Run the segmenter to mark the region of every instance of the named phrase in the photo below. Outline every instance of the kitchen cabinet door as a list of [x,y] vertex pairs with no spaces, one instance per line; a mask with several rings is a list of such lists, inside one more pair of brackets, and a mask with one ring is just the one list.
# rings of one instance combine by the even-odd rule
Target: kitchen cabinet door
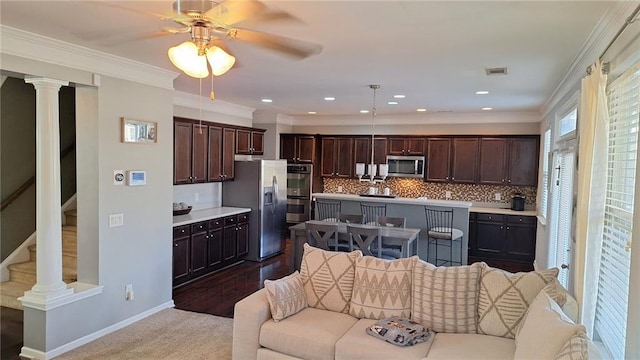
[[330,177],[351,177],[354,171],[353,159],[353,138],[337,137],[323,137],[321,140],[321,176]]
[[321,171],[320,175],[324,177],[331,177],[335,175],[335,169],[336,147],[337,139],[333,137],[323,137],[321,140],[321,165],[320,167]]
[[314,136],[299,136],[297,139],[297,161],[302,162],[309,162],[313,163],[315,161],[316,145],[316,141]]
[[424,138],[412,137],[402,138],[388,137],[389,155],[424,155],[425,140]]
[[297,150],[296,152],[297,144],[297,136],[287,135],[282,135],[280,139],[280,158],[288,161],[289,162],[295,162],[297,155]]
[[500,259],[504,258],[504,241],[505,237],[504,230],[504,215],[488,214],[478,213],[476,220],[476,230],[475,234],[476,238],[476,247],[471,255],[475,257],[486,258]]
[[508,215],[506,225],[505,254],[505,258],[513,260],[520,260],[532,263],[535,258],[536,234],[536,217],[530,216],[518,216]]
[[[352,167],[355,172],[355,164],[360,163],[369,164],[371,161],[371,137],[356,137],[354,140],[354,153]],[[374,138],[374,164],[378,165],[386,163],[387,149],[387,138]]]
[[207,182],[207,168],[208,164],[207,161],[208,153],[207,155],[208,147],[208,127],[205,125],[194,124],[192,134],[192,183],[202,183]]
[[[249,222],[244,222],[238,224],[236,232],[237,250],[237,257],[240,258],[248,254],[249,250]],[[240,215],[239,217],[244,216]]]
[[263,143],[264,133],[260,131],[257,131],[245,129],[236,129],[236,146],[235,153],[245,155],[263,155]]
[[193,233],[191,236],[191,275],[195,277],[199,276],[206,272],[207,265],[208,259],[207,261],[208,252],[207,248],[208,242],[208,236],[207,231],[200,231],[202,232]]
[[479,169],[479,183],[484,184],[492,184],[501,185],[505,184],[506,176],[507,157],[508,139],[504,138],[481,138],[480,140]]
[[190,123],[174,122],[174,184],[187,184],[191,183],[192,142],[192,127]]
[[189,260],[190,253],[189,244],[190,240],[189,236],[185,237],[179,238],[173,240],[173,280],[174,286],[180,283],[185,281],[189,276],[189,271],[190,267]]
[[209,221],[208,246],[208,266],[210,270],[214,270],[221,267],[223,260],[223,219],[215,219]]
[[223,148],[222,157],[223,181],[233,180],[235,175],[235,169],[234,165],[235,157],[235,146],[236,130],[229,128],[224,128],[223,135]]
[[539,137],[533,138],[514,138],[510,139],[508,170],[507,185],[530,186],[536,186],[538,177],[539,149]]
[[223,128],[216,126],[209,126],[209,134],[208,178],[208,182],[217,182],[222,181],[223,170],[222,166],[223,162]]
[[252,149],[252,154],[255,155],[263,155],[264,153],[264,132],[256,131],[252,131],[251,139]]
[[427,141],[427,152],[425,180],[435,182],[449,182],[450,170],[451,139],[447,138],[429,138]]
[[454,138],[452,148],[452,160],[450,181],[458,183],[474,183],[477,181],[478,149],[478,138]]
[[237,252],[236,245],[237,247],[236,234],[237,230],[235,224],[224,227],[223,242],[223,263],[230,263],[236,258]]

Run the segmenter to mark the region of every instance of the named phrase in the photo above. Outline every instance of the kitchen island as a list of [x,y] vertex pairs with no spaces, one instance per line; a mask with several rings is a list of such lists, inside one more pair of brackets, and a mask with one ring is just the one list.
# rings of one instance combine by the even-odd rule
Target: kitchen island
[[[433,258],[434,251],[427,251],[427,239],[425,207],[441,210],[453,210],[453,227],[463,231],[462,246],[462,264],[467,264],[468,260],[469,228],[469,211],[472,205],[472,202],[462,201],[439,200],[423,198],[400,198],[374,197],[337,193],[313,193],[312,199],[340,200],[341,204],[341,212],[349,214],[361,214],[360,203],[382,203],[386,204],[386,216],[391,217],[406,217],[406,227],[421,229],[418,244],[418,255],[421,259],[432,262],[434,260],[428,258],[427,253]],[[458,259],[457,247],[454,247],[454,259]],[[448,248],[441,247],[438,252],[448,250]]]

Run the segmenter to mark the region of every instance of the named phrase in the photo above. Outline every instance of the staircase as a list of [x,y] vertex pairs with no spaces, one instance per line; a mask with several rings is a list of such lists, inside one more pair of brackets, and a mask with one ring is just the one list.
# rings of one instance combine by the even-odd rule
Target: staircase
[[[10,264],[8,268],[10,272],[10,280],[5,282],[0,283],[0,306],[23,310],[22,303],[16,298],[23,296],[25,291],[29,291],[36,284],[36,245],[29,245],[30,260],[25,262]],[[67,283],[75,282],[77,279],[77,210],[69,210],[65,212],[66,225],[62,226],[62,251],[63,281]]]

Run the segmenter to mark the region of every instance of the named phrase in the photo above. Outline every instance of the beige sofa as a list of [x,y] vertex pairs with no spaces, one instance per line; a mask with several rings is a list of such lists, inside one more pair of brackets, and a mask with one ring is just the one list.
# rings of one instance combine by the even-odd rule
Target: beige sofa
[[[270,301],[273,294],[262,289],[239,301],[234,308],[233,360],[260,359],[494,359],[541,358],[573,359],[596,355],[591,342],[579,331],[580,325],[570,328],[571,335],[564,330],[555,332],[550,324],[554,321],[567,322],[566,315],[575,321],[577,315],[577,304],[556,282],[557,269],[536,272],[512,274],[480,264],[460,267],[439,268],[419,260],[415,257],[393,262],[362,256],[358,252],[341,254],[341,260],[326,257],[336,255],[306,245],[300,275],[294,273],[296,281],[303,281],[305,307],[274,309]],[[369,335],[365,330],[380,319],[391,315],[409,317],[436,331],[430,335],[427,341],[412,346],[400,347]],[[536,305],[544,298],[562,299],[565,320],[546,319],[544,314],[536,313],[535,319],[529,319],[526,312],[514,317],[510,312],[519,311],[508,307],[521,300],[527,306],[535,301]],[[351,292],[346,308],[333,290],[347,284],[341,295]],[[322,265],[329,272],[339,273],[344,276],[327,281],[327,273],[322,271]],[[579,342],[568,347],[568,337]],[[565,352],[572,348],[572,354],[561,354],[558,348]],[[278,313],[278,321],[273,319],[272,310]],[[506,336],[487,335],[493,331]],[[517,337],[526,332],[527,340]],[[349,275],[349,261],[354,271]],[[282,317],[282,309],[290,312]],[[583,347],[576,355],[575,347]],[[410,294],[407,299],[401,294]],[[584,351],[588,343],[588,354]]]

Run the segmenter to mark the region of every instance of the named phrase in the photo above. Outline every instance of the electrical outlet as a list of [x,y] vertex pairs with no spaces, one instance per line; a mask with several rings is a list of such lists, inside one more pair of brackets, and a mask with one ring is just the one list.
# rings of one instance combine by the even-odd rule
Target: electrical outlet
[[343,191],[343,187],[342,186],[338,186],[338,190],[337,188],[338,193],[342,193]]
[[126,285],[125,286],[125,299],[129,301],[134,299],[133,285],[132,284],[128,284]]
[[198,202],[199,200],[199,193],[196,192],[194,195],[194,201]]
[[109,217],[109,227],[113,228],[114,227],[119,227],[124,225],[124,216],[123,212],[118,214],[110,214]]
[[446,191],[445,193],[445,197],[446,199],[450,199],[451,197],[451,191]]
[[495,200],[500,201],[501,199],[501,193],[495,193],[494,196]]

